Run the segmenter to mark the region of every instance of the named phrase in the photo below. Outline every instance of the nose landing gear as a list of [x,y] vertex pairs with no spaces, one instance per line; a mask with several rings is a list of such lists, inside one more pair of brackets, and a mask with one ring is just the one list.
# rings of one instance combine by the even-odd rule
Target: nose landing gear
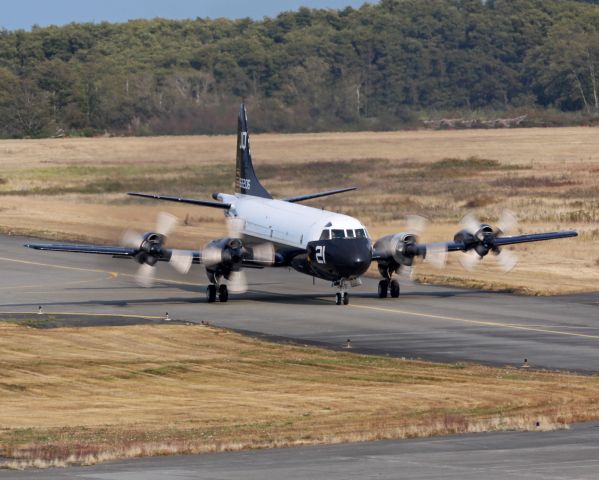
[[335,300],[336,305],[348,305],[349,303],[349,296],[347,292],[337,292],[336,295],[336,302]]
[[340,290],[336,293],[335,302],[336,305],[349,305],[349,296],[346,290],[346,280],[343,279],[332,283],[334,287],[335,286]]

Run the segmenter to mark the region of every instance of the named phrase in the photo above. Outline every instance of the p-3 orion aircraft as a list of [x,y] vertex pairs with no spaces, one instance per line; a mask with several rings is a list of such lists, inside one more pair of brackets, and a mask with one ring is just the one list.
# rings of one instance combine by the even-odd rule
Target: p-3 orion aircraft
[[204,264],[210,284],[207,288],[207,302],[227,302],[230,290],[234,293],[247,291],[247,284],[242,270],[246,268],[290,267],[302,273],[331,282],[337,288],[336,305],[349,303],[347,288],[361,284],[360,279],[374,260],[382,277],[378,286],[378,297],[399,297],[400,287],[394,275],[402,269],[410,270],[415,258],[420,257],[442,264],[447,252],[458,251],[468,253],[473,260],[464,263],[471,266],[491,252],[503,259],[504,270],[509,270],[515,263],[510,255],[501,256],[502,246],[578,236],[574,230],[511,236],[503,236],[513,222],[509,221],[495,228],[469,217],[452,241],[428,244],[418,242],[417,231],[387,235],[373,243],[365,226],[357,219],[350,216],[299,204],[303,201],[356,190],[352,187],[278,199],[274,199],[259,181],[252,164],[246,110],[242,103],[238,119],[235,194],[215,193],[212,201],[154,194],[132,193],[128,195],[222,209],[229,224],[229,236],[211,241],[204,249],[197,251],[167,249],[164,245],[167,235],[175,227],[176,219],[166,214],[160,216],[157,231],[140,235],[130,232],[123,236],[123,246],[110,246],[32,243],[25,245],[33,249],[109,255],[120,258],[133,258],[141,265],[138,275],[140,283],[150,286],[155,264],[159,261],[168,261],[180,272],[187,273],[192,264]]

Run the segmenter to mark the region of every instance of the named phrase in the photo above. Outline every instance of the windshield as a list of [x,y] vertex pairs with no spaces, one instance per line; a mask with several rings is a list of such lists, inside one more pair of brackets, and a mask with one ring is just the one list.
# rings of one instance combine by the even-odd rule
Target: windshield
[[321,233],[319,240],[342,239],[361,238],[368,238],[367,231],[363,228],[359,229],[324,229]]
[[334,239],[339,238],[345,238],[345,230],[341,229],[332,229],[331,231],[333,240]]

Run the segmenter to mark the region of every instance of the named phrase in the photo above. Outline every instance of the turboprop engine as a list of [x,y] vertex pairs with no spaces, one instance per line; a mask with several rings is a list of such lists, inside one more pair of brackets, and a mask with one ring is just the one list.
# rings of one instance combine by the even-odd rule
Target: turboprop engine
[[151,286],[154,282],[155,271],[154,267],[159,260],[167,260],[171,266],[180,273],[184,274],[188,272],[191,266],[193,258],[189,252],[177,250],[168,250],[164,248],[164,244],[168,236],[176,226],[178,220],[174,216],[162,211],[158,216],[157,220],[156,231],[141,234],[129,229],[124,232],[121,241],[121,245],[136,249],[135,260],[141,265],[135,277],[137,282],[141,285],[147,287]]
[[208,276],[212,283],[218,283],[219,277],[224,277],[228,280],[231,291],[235,293],[241,293],[247,291],[247,283],[242,268],[243,263],[252,264],[258,267],[271,265],[275,262],[274,251],[274,247],[269,243],[264,243],[246,247],[240,238],[226,237],[209,242],[201,253],[201,263],[205,265]]
[[417,243],[418,238],[416,234],[405,232],[388,235],[376,241],[373,247],[375,256],[383,257],[388,259],[396,264],[396,268],[400,266],[412,266],[414,257],[420,255],[424,255],[427,251],[420,248]]

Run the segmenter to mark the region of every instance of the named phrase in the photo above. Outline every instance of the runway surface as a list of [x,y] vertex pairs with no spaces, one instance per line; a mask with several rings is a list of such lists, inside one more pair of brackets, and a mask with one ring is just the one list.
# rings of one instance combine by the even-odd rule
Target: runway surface
[[16,312],[36,312],[40,304],[44,311],[85,314],[108,314],[110,317],[74,316],[80,320],[101,324],[108,322],[111,315],[121,315],[129,321],[136,321],[135,315],[161,318],[167,312],[172,319],[196,322],[207,321],[215,325],[251,332],[341,348],[350,338],[353,350],[450,362],[470,361],[491,364],[520,366],[526,357],[531,367],[590,372],[599,372],[599,293],[549,298],[520,296],[463,289],[415,285],[403,286],[400,299],[377,299],[376,294],[377,279],[365,279],[364,285],[351,291],[350,306],[334,306],[334,290],[328,282],[318,281],[313,285],[311,278],[285,269],[247,270],[251,291],[240,296],[232,295],[228,303],[206,304],[204,298],[206,279],[202,266],[194,266],[188,276],[176,275],[166,263],[158,265],[158,281],[155,287],[147,289],[136,286],[133,277],[138,265],[133,261],[93,255],[35,251],[21,247],[28,239],[16,237],[0,237],[0,319]]
[[0,478],[14,480],[29,479],[52,480],[161,480],[166,479],[189,480],[205,479],[284,480],[316,479],[343,480],[375,478],[380,479],[460,479],[464,480],[567,479],[596,479],[599,475],[599,425],[586,425],[573,426],[570,430],[547,432],[482,434],[424,439],[336,445],[217,454],[170,457],[161,457],[115,462],[90,467],[24,472],[0,472]]

